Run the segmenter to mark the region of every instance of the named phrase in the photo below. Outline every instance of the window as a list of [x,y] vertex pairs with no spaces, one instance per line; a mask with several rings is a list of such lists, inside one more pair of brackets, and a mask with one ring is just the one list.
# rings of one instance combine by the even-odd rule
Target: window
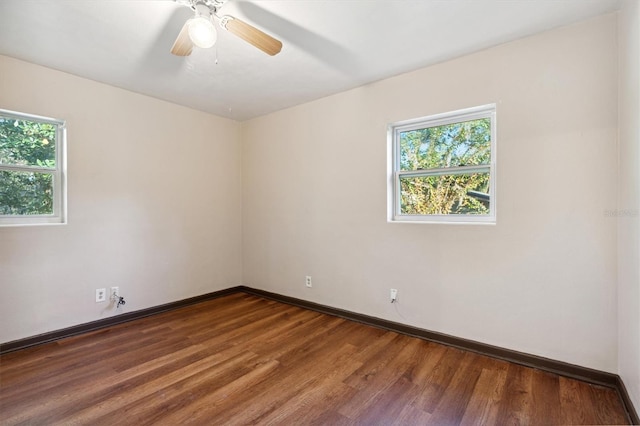
[[495,131],[496,121],[494,104],[395,123],[389,126],[389,156],[388,220],[393,221],[464,223],[495,223],[496,218],[495,181]]
[[4,110],[0,110],[0,225],[23,225],[57,223],[66,223],[65,126],[63,121]]

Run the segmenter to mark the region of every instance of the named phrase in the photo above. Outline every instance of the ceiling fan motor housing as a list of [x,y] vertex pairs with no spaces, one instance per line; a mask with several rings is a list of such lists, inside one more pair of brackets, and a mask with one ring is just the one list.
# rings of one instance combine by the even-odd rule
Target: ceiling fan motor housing
[[228,0],[174,0],[179,4],[185,5],[186,6],[197,12],[199,6],[206,7],[211,14],[215,14],[215,12],[223,6]]

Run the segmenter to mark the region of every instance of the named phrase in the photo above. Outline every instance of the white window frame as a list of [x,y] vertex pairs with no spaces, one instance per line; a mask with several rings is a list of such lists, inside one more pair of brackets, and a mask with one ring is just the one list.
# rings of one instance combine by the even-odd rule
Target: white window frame
[[[496,143],[497,136],[496,127],[496,103],[479,106],[444,113],[396,122],[388,125],[387,144],[387,174],[388,178],[387,195],[387,216],[388,222],[412,223],[484,224],[496,224],[497,213],[496,184],[496,160],[497,156]],[[483,118],[489,118],[491,122],[491,138],[490,142],[491,160],[489,165],[475,166],[463,166],[413,171],[400,171],[400,146],[399,139],[402,132],[428,128],[474,120]],[[445,175],[480,172],[486,172],[488,168],[489,174],[489,194],[490,198],[489,213],[484,215],[467,214],[435,215],[423,215],[401,214],[400,209],[400,178],[408,176],[418,177],[422,176]]]
[[0,215],[0,226],[13,226],[59,224],[67,224],[67,189],[66,156],[66,123],[62,120],[7,110],[0,109],[0,116],[12,119],[31,121],[49,124],[56,126],[55,148],[56,160],[56,165],[55,169],[45,168],[34,166],[28,166],[8,164],[0,164],[0,171],[21,171],[45,173],[49,173],[53,175],[53,214],[47,215]]

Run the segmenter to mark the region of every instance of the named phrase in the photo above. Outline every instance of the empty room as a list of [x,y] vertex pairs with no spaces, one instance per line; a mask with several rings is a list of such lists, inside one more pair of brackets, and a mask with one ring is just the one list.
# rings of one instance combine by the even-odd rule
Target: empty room
[[471,425],[640,424],[640,6],[637,0],[0,0],[0,425],[220,424],[337,425]]

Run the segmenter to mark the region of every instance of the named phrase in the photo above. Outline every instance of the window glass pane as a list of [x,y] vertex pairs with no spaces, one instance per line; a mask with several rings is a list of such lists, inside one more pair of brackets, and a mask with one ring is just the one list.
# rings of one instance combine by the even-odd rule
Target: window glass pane
[[43,173],[8,171],[0,171],[0,215],[49,215],[53,214],[53,175],[48,173]]
[[470,165],[490,164],[491,130],[491,120],[487,118],[468,121],[402,132],[399,136],[400,148],[400,170],[404,171],[451,167]]
[[489,181],[489,173],[482,173],[412,177],[400,177],[400,190],[401,214],[423,215],[474,214],[489,214],[490,210]]
[[20,120],[0,116],[0,164],[22,165],[55,168],[56,155],[55,150],[56,125],[20,119]]

